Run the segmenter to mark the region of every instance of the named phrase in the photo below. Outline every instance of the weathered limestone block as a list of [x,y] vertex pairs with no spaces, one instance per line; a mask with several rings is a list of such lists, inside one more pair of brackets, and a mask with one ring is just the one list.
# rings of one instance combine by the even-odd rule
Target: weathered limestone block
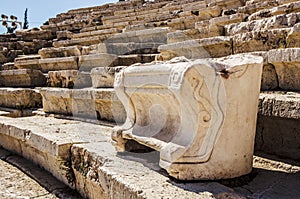
[[264,92],[260,94],[258,117],[257,131],[256,136],[256,144],[255,148],[259,151],[263,151],[267,153],[290,159],[299,160],[300,156],[299,146],[300,140],[299,134],[300,130],[300,97],[299,93],[291,92],[282,92]]
[[227,37],[222,36],[218,37],[210,38],[191,40],[163,45],[159,46],[160,57],[164,60],[168,60],[175,57],[181,56],[185,56],[185,57],[190,59],[218,57],[227,56],[232,54],[232,37]]
[[125,120],[126,114],[124,109],[121,103],[117,98],[114,93],[113,89],[74,89],[52,88],[44,88],[40,91],[43,97],[43,110],[48,113],[53,113],[67,115],[71,115],[77,117],[105,120],[120,122],[122,122]]
[[72,39],[73,37],[73,33],[67,30],[65,31],[57,31],[56,33],[57,35],[57,39],[60,40]]
[[65,57],[76,56],[80,56],[81,54],[81,46],[72,46],[68,47],[52,48],[44,48],[39,50],[38,52],[42,59],[48,58]]
[[289,48],[287,49],[278,49],[272,50],[268,52],[268,63],[272,64],[275,68],[277,74],[279,85],[281,89],[292,91],[290,90],[299,91],[300,89],[300,48]]
[[101,67],[93,68],[91,72],[92,84],[93,87],[96,88],[112,88],[114,84],[115,74],[121,71],[124,67],[120,66],[121,67]]
[[286,46],[286,39],[288,35],[291,30],[290,28],[285,28],[281,29],[276,29],[261,31],[255,31],[239,34],[234,36],[233,39],[233,46],[234,54],[249,52],[260,51],[267,51],[273,49],[281,48],[285,48]]
[[96,52],[101,53],[107,53],[119,55],[139,54],[153,54],[158,52],[157,50],[159,46],[164,44],[166,43],[150,43],[152,42],[145,43],[141,43],[130,42],[126,43],[102,43],[94,47],[96,48],[92,49]]
[[41,68],[39,64],[39,62],[40,56],[35,55],[31,55],[29,56],[24,56],[15,58],[14,63],[15,67],[19,69],[35,69],[40,70]]
[[1,66],[1,70],[13,70],[18,68],[14,65],[14,62],[8,62],[6,63]]
[[87,37],[101,35],[111,35],[116,33],[120,33],[121,31],[120,29],[114,28],[109,28],[111,29],[95,30],[96,31],[83,32],[76,34],[73,35],[73,38],[78,38]]
[[121,66],[129,66],[133,64],[140,63],[142,62],[142,55],[136,54],[132,54],[134,55],[119,55],[118,58],[118,65]]
[[272,17],[259,20],[250,21],[233,24],[227,25],[225,27],[225,34],[228,36],[232,36],[237,34],[249,32],[254,31],[263,31],[273,29],[286,28],[290,28],[294,26],[300,19],[300,13],[292,13],[290,14],[285,14]]
[[108,38],[107,37],[106,35],[102,36],[96,36],[80,38],[74,38],[70,40],[66,40],[56,41],[53,42],[53,46],[59,48],[57,47],[62,47],[78,45],[88,46],[89,45],[98,44]]
[[199,30],[195,29],[188,29],[186,30],[177,30],[174,32],[172,32],[168,33],[167,37],[168,37],[167,43],[169,44],[174,43],[181,42],[194,39],[200,39],[205,38],[200,34]]
[[153,29],[148,29],[136,31],[121,33],[116,34],[112,36],[112,37],[105,41],[107,43],[125,43],[129,42],[142,43],[152,42],[153,43],[166,43],[167,39],[167,34],[169,30],[169,28],[155,28]]
[[73,144],[96,142],[103,142],[107,140],[103,132],[111,132],[110,128],[93,124],[69,120],[56,119],[52,117],[35,116],[31,117],[11,118],[1,117],[0,132],[0,146],[20,155],[39,165],[65,184],[75,189],[74,177],[70,167],[68,165],[71,158],[70,149]]
[[117,148],[121,151],[134,146],[129,146],[128,140],[134,140],[139,143],[160,151],[160,166],[168,171],[171,176],[184,180],[233,178],[251,172],[256,124],[257,111],[263,61],[262,57],[247,55],[236,55],[224,58],[190,61],[183,58],[177,58],[169,62],[156,64],[150,64],[142,66],[130,66],[118,73],[114,85],[116,93],[126,109],[127,115],[126,122],[121,126],[115,128],[112,138],[116,143]]
[[39,61],[40,69],[42,72],[46,72],[60,70],[78,70],[78,68],[77,57],[62,57],[60,58],[52,58],[40,59]]
[[[289,33],[286,40],[287,46],[289,48],[300,47],[300,23],[298,23],[293,26],[295,27],[293,27],[291,32],[289,32]],[[300,22],[300,19],[299,20]]]
[[90,73],[86,72],[82,72],[77,70],[62,70],[60,71],[49,71],[48,74],[48,80],[47,82],[48,86],[52,87],[71,88],[81,88],[90,87],[92,86],[92,82],[91,78]]
[[236,14],[230,15],[226,15],[209,20],[197,22],[196,21],[195,28],[199,30],[199,32],[203,38],[218,36],[224,36],[224,32],[225,30],[224,26],[228,24],[231,24],[241,22],[245,19],[247,15],[238,13]]
[[[274,16],[288,13],[299,12],[300,8],[300,2],[298,1],[294,2],[293,2],[278,6],[279,7],[272,7],[268,9],[264,9],[267,7],[260,7],[260,11],[256,12],[251,15],[250,15],[248,19],[251,21],[252,20],[256,20],[270,17]],[[272,3],[278,3],[276,2],[272,1],[274,2]],[[266,2],[265,2],[263,3],[268,3]],[[272,2],[271,0],[270,2]]]
[[46,78],[42,73],[42,72],[38,70],[24,69],[19,69],[15,70],[8,70],[0,71],[0,84],[1,86],[10,87],[28,87],[45,86],[46,82]]
[[279,92],[264,92],[260,94],[259,102],[259,109],[258,113],[261,115],[266,116],[277,117],[293,119],[300,119],[300,96],[299,94],[294,92],[290,92],[286,93],[278,91]]
[[3,107],[20,109],[33,108],[41,107],[42,103],[42,97],[36,90],[19,88],[0,88],[0,106]]
[[239,8],[238,10],[240,13],[244,13],[251,14],[258,12],[264,9],[272,8],[273,7],[278,6],[278,1],[257,1],[249,0],[251,1],[246,1],[246,5],[244,6]]
[[118,62],[118,56],[112,54],[102,53],[98,53],[100,54],[83,55],[79,57],[78,65],[80,70],[83,71],[91,71],[93,68],[98,67],[107,67],[115,65],[113,64],[117,62]]
[[28,30],[20,30],[16,31],[16,33],[17,37],[21,37],[23,41],[31,41],[35,39],[44,40],[51,40],[55,38],[56,37],[55,32],[53,32],[49,30],[40,30],[30,29]]

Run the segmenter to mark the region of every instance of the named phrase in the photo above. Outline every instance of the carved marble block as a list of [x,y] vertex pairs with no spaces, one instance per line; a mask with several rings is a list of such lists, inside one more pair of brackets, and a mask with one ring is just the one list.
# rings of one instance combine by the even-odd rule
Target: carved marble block
[[224,58],[196,60],[190,61],[183,57],[176,58],[168,62],[155,63],[138,66],[129,66],[116,75],[114,87],[117,95],[125,107],[127,114],[126,122],[121,126],[115,127],[112,137],[119,151],[124,151],[130,145],[134,145],[128,140],[133,140],[141,144],[154,149],[160,151],[160,160],[159,165],[175,178],[183,180],[210,179],[219,179],[232,178],[247,174],[251,171],[254,146],[255,131],[263,61],[262,57],[247,55],[235,55]]

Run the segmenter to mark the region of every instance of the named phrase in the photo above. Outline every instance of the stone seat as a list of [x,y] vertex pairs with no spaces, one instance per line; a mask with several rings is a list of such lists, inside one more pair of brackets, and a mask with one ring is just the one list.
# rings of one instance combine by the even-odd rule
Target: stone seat
[[275,155],[291,159],[298,160],[300,159],[299,145],[300,141],[299,139],[300,125],[300,96],[299,92],[285,92],[279,91],[273,92],[267,91],[260,94],[258,117],[258,121],[256,137],[256,150]]
[[49,71],[48,73],[47,86],[51,87],[70,88],[83,88],[90,87],[92,86],[92,82],[91,77],[89,72],[85,72],[77,70],[62,70],[58,71]]
[[100,35],[112,35],[116,33],[120,33],[121,31],[121,29],[115,28],[111,28],[107,29],[104,29],[92,31],[88,31],[75,34],[73,34],[73,38],[79,38],[88,37]]
[[99,53],[95,54],[85,55],[79,56],[78,62],[78,66],[80,71],[91,71],[93,68],[98,67],[105,67],[114,66],[118,64],[118,56],[113,54],[103,53]]
[[[219,57],[226,56],[231,54],[235,54],[259,51],[268,51],[273,49],[284,48],[298,48],[300,43],[299,36],[300,24],[296,24],[291,28],[283,28],[249,32],[245,33],[237,34],[233,36],[222,36],[200,39],[190,39],[186,41],[180,41],[182,34],[179,33],[179,42],[176,42],[176,37],[172,32],[167,36],[171,38],[167,41],[175,42],[159,46],[158,50],[163,60],[168,60],[171,58],[178,56],[184,56],[188,58],[196,58]],[[183,37],[184,40],[187,37]]]
[[235,14],[229,15],[225,15],[208,20],[197,22],[195,24],[195,29],[197,29],[199,30],[199,34],[201,34],[201,37],[204,38],[218,36],[225,36],[224,33],[224,27],[225,25],[235,23],[244,21],[244,20],[247,16],[247,15],[239,13]]
[[282,28],[266,30],[257,31],[253,31],[245,33],[238,34],[233,37],[233,50],[235,54],[240,53],[259,51],[266,51],[274,49],[283,48],[292,48],[299,47],[300,43],[299,37],[300,25],[296,23],[293,27],[289,28]]
[[15,34],[17,35],[15,36],[22,38],[22,41],[32,41],[37,39],[42,40],[51,40],[55,38],[56,37],[55,33],[49,30],[17,30]]
[[268,57],[268,63],[274,67],[278,81],[278,87],[280,90],[293,91],[300,91],[300,48],[289,48],[287,49],[276,49],[269,51],[267,55]]
[[21,109],[38,108],[42,106],[42,97],[40,94],[37,90],[21,88],[0,88],[0,107],[4,107],[18,109],[23,110]]
[[157,54],[159,46],[160,46],[166,43],[162,43],[150,42],[144,43],[129,42],[127,43],[103,43],[99,45],[98,52],[101,53],[106,53],[118,55],[140,54]]
[[1,66],[1,70],[12,70],[17,69],[17,68],[14,63],[15,62],[8,62],[6,63]]
[[53,46],[57,48],[62,47],[73,46],[78,45],[87,46],[95,44],[98,44],[107,39],[108,39],[108,37],[107,35],[103,35],[101,36],[93,36],[80,38],[76,38],[68,40],[55,41],[53,42]]
[[297,0],[277,0],[279,1],[269,0],[264,1],[254,0],[256,1],[251,0],[246,2],[245,6],[239,8],[238,11],[238,12],[243,13],[252,14],[258,12],[259,12],[262,10],[271,9],[275,7],[291,3],[299,1]]
[[78,70],[78,58],[74,56],[72,57],[64,57],[50,58],[40,59],[39,62],[39,70],[40,70],[44,73],[46,73],[50,71],[65,70]]
[[296,1],[294,2],[293,2],[277,6],[278,7],[274,7],[267,9],[265,9],[265,8],[250,15],[248,19],[250,20],[254,20],[266,18],[273,16],[279,15],[282,14],[295,13],[300,11],[300,1]]
[[172,176],[180,180],[213,179],[233,178],[251,172],[257,111],[263,58],[249,55],[235,55],[226,58],[191,61],[181,57],[166,63],[148,64],[141,66],[130,66],[118,73],[114,85],[116,93],[126,109],[127,115],[126,122],[121,126],[115,128],[112,137],[121,152],[128,148],[134,149],[135,145],[127,140],[133,140],[141,144],[160,151],[160,166],[165,169]]
[[92,84],[93,88],[113,88],[115,77],[116,74],[126,67],[120,66],[117,67],[101,67],[93,68],[91,72],[91,74]]
[[37,70],[25,69],[16,69],[12,70],[8,70],[0,71],[0,85],[6,87],[30,87],[45,86],[46,82],[46,78],[41,71]]
[[19,69],[40,69],[39,62],[40,57],[41,59],[40,55],[28,55],[24,56],[20,56],[16,58],[15,57],[14,63],[15,67]]
[[81,51],[81,46],[70,46],[66,47],[61,47],[57,48],[53,47],[49,48],[43,48],[38,51],[38,52],[42,59],[49,58],[66,57],[76,56],[80,56],[82,54]]
[[114,28],[114,25],[112,24],[108,25],[103,25],[91,26],[84,28],[81,29],[79,34],[82,33],[95,31],[99,31],[103,30],[110,29]]
[[88,118],[92,119],[105,120],[115,122],[122,122],[125,120],[126,114],[124,109],[120,101],[116,97],[113,89],[97,89],[93,88],[77,89],[53,88],[42,88],[40,91],[43,97],[43,108],[44,112],[48,113],[52,113],[66,115],[70,115],[76,117]]
[[126,43],[130,42],[141,43],[166,43],[167,41],[167,33],[169,32],[169,28],[152,28],[154,29],[149,29],[134,31],[121,33],[115,34],[111,37],[109,39],[105,40],[105,43]]
[[293,13],[289,14],[284,14],[271,17],[262,19],[243,22],[225,25],[225,35],[229,36],[233,36],[233,35],[254,31],[264,31],[273,29],[286,28],[290,28],[294,26],[300,18],[300,13]]
[[160,53],[161,58],[164,60],[168,60],[175,57],[180,56],[184,56],[187,58],[191,59],[216,57],[220,57],[227,56],[232,54],[232,37],[220,36],[216,37],[200,39],[190,40],[173,43],[168,44],[159,46],[158,50]]
[[159,54],[131,54],[129,55],[119,55],[118,58],[118,66],[129,66],[133,64],[140,63],[148,63],[154,61],[158,55]]

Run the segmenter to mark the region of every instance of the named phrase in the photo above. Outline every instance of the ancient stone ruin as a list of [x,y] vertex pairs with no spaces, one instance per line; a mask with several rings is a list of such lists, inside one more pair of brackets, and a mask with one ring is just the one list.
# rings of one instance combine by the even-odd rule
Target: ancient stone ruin
[[13,34],[0,34],[0,130],[0,146],[24,157],[45,169],[58,179],[77,191],[85,198],[234,198],[300,198],[300,192],[290,190],[299,185],[300,157],[300,94],[300,1],[290,0],[174,0],[156,0],[152,1],[125,1],[86,8],[74,9],[50,19],[48,24],[36,29],[17,31]]

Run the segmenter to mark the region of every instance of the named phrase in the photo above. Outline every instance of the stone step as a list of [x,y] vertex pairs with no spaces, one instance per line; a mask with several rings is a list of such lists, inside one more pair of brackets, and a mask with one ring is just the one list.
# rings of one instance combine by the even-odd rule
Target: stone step
[[143,43],[127,42],[129,43],[103,43],[98,45],[97,50],[98,53],[106,53],[120,55],[140,54],[157,54],[158,52],[158,47],[166,43],[157,43],[153,42]]
[[110,121],[115,122],[124,122],[126,115],[126,113],[121,103],[117,98],[115,94],[113,89],[96,89],[92,88],[80,89],[49,88],[48,88],[42,88],[40,91],[43,97],[43,108],[44,112],[49,113],[68,115],[78,117]]
[[141,43],[166,43],[167,41],[167,33],[169,32],[169,28],[156,28],[152,29],[148,29],[135,31],[121,33],[115,34],[110,38],[105,41],[105,43],[126,43],[130,42]]
[[214,57],[212,58],[226,56],[232,54],[232,37],[220,36],[221,37],[206,38],[202,39],[190,40],[174,43],[159,46],[158,50],[160,53],[160,58],[163,60],[168,60],[175,57],[180,56],[184,56],[189,59],[209,58]]
[[32,87],[45,86],[46,84],[46,78],[41,71],[37,70],[25,69],[17,69],[13,70],[8,70],[0,71],[0,85],[4,87]]
[[78,57],[72,56],[74,57],[66,57],[50,58],[40,59],[39,62],[39,70],[40,70],[44,73],[46,73],[50,71],[65,70],[78,70]]
[[107,35],[102,35],[104,36],[95,36],[80,38],[73,39],[67,40],[55,41],[53,42],[53,46],[57,48],[60,47],[74,46],[77,45],[87,46],[95,44],[99,44],[109,38],[108,37]]
[[51,87],[70,88],[83,88],[90,87],[92,86],[92,82],[91,77],[89,72],[85,72],[76,70],[63,70],[59,71],[49,71],[48,73],[47,86]]
[[283,14],[295,13],[300,11],[300,1],[297,1],[293,2],[281,5],[277,7],[273,7],[269,9],[264,9],[254,13],[249,16],[248,18],[251,22],[251,20],[256,20],[270,17]]
[[49,58],[66,57],[76,56],[80,56],[81,55],[81,51],[82,47],[80,46],[70,46],[66,47],[61,47],[57,48],[53,47],[49,48],[43,48],[38,51],[40,52],[38,52],[42,59]]
[[41,57],[39,56],[41,55],[29,55],[25,56],[20,56],[16,58],[15,57],[14,63],[15,67],[19,69],[40,69],[39,61]]
[[123,66],[119,66],[117,67],[101,67],[93,68],[91,72],[91,74],[92,84],[93,88],[113,88],[115,79],[115,74],[121,71],[124,67]]
[[[167,59],[176,56],[185,56],[189,58],[219,57],[228,55],[234,52],[235,54],[248,52],[263,51],[267,51],[272,49],[283,48],[299,47],[299,35],[300,25],[296,23],[293,28],[284,28],[267,30],[257,31],[253,31],[251,32],[238,34],[232,37],[228,36],[223,36],[201,39],[190,40],[191,38],[184,36],[181,32],[169,33],[168,38],[171,43],[159,47],[162,57]],[[218,49],[223,50],[222,52],[219,52]],[[189,40],[181,41],[185,39],[189,39]],[[215,49],[212,49],[216,47],[214,46],[219,46]]]
[[51,40],[55,38],[56,38],[55,32],[54,32],[47,30],[40,30],[32,29],[28,29],[26,30],[17,30],[15,34],[16,34],[16,36],[21,38],[23,42],[24,41],[32,41],[37,39],[42,40]]
[[5,148],[26,158],[37,164],[51,173],[58,179],[74,189],[75,187],[75,180],[70,163],[71,156],[70,151],[71,146],[76,143],[104,142],[108,140],[108,135],[110,134],[111,128],[109,127],[75,121],[56,119],[52,117],[44,117],[38,116],[14,118],[5,117],[1,116],[1,124],[0,145]]
[[133,64],[140,63],[148,63],[154,61],[158,55],[159,54],[132,54],[130,55],[119,55],[118,58],[118,66],[129,66]]
[[287,28],[291,28],[297,23],[299,23],[300,19],[300,13],[292,13],[290,14],[286,14],[274,16],[273,17],[250,21],[232,24],[226,25],[225,28],[225,35],[230,36],[232,36],[238,34],[254,31],[258,32],[259,31],[263,31],[273,29]]
[[78,62],[78,66],[80,71],[91,71],[93,68],[98,67],[106,67],[113,66],[117,65],[118,61],[118,56],[113,54],[101,53],[96,53],[98,54],[83,55],[79,57]]
[[102,35],[112,35],[118,33],[119,33],[123,30],[116,28],[110,28],[111,29],[94,30],[96,31],[83,32],[75,34],[73,34],[72,38],[79,38],[88,37]]
[[[242,13],[251,14],[262,11],[263,12],[264,12],[263,10],[267,11],[269,8],[269,10],[273,8],[278,9],[277,7],[282,7],[282,5],[288,4],[296,2],[296,4],[298,0],[276,0],[278,1],[270,0],[262,1],[256,0],[252,0],[250,1],[246,1],[246,5],[242,7],[238,8],[238,12]],[[288,13],[287,11],[286,13]],[[292,10],[292,7],[291,8]]]
[[291,193],[296,198],[300,196],[297,187],[299,183],[299,173],[300,169],[297,162],[260,153],[259,156],[254,156],[253,171],[250,175],[235,179],[219,181],[203,181],[185,182],[175,181],[168,177],[165,172],[160,169],[157,163],[160,155],[156,152],[150,152],[136,153],[132,152],[120,153],[116,151],[110,140],[111,127],[76,121],[39,116],[16,118],[0,117],[0,146],[18,154],[41,166],[61,181],[80,192],[83,197],[93,199],[100,198],[171,198],[175,195],[179,198],[216,198],[224,196],[233,198],[256,197],[259,193],[262,197],[279,198],[284,198]]
[[286,49],[275,49],[268,51],[262,51],[247,53],[246,54],[261,56],[264,58],[264,64],[262,77],[261,88],[262,91],[274,90],[289,91],[300,91],[299,76],[300,78],[299,70],[300,64],[299,58],[300,52],[299,48],[288,48]]
[[17,68],[14,63],[15,62],[8,62],[6,63],[1,66],[1,70],[12,70],[17,69]]
[[37,108],[42,106],[42,97],[38,91],[33,89],[17,88],[0,88],[0,106],[2,107],[13,108],[23,110],[21,109]]
[[240,53],[259,51],[267,51],[273,49],[282,48],[286,48],[299,47],[300,43],[299,42],[299,37],[300,25],[296,24],[293,28],[284,28],[267,30],[247,32],[248,33],[243,33],[233,36],[233,50],[235,54]]
[[[147,28],[162,27],[169,27],[182,30],[189,28],[194,28],[195,22],[209,19],[220,16],[222,12],[222,10],[219,3],[224,4],[224,1],[220,1],[216,3],[210,3],[209,6],[205,6],[205,4],[195,2],[184,7],[184,5],[176,10],[168,11],[163,11],[167,13],[159,16],[160,12],[152,17],[146,16],[145,18],[141,18],[141,20],[136,20],[132,22],[129,26],[126,26],[125,31],[139,30]],[[235,6],[239,6],[241,2],[233,1],[231,2],[235,2]],[[228,5],[231,3],[227,1]]]
[[195,29],[197,29],[199,30],[199,34],[201,34],[201,37],[204,38],[218,36],[225,36],[224,33],[224,26],[230,24],[244,21],[245,19],[248,15],[239,13],[235,14],[229,15],[223,15],[225,16],[218,17],[208,20],[197,22],[195,24]]
[[272,154],[297,160],[300,160],[299,145],[300,141],[299,137],[300,127],[300,94],[296,92],[265,92],[260,94],[259,109],[257,128],[256,141],[256,150],[263,151]]
[[267,55],[268,57],[268,63],[273,66],[276,72],[276,76],[278,80],[278,88],[282,90],[293,91],[300,91],[300,48],[290,48],[288,49],[277,49],[269,51]]

